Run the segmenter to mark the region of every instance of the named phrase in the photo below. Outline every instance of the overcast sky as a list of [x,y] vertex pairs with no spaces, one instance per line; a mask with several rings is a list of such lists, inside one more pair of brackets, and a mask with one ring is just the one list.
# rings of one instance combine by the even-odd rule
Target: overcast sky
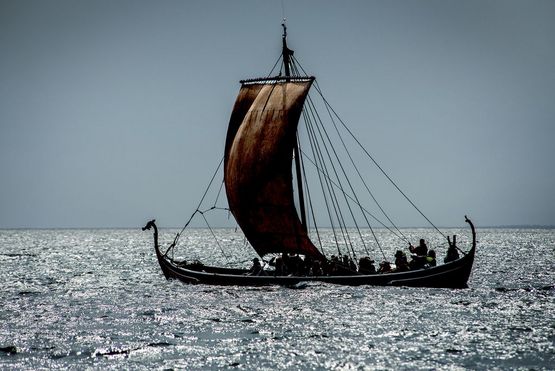
[[[289,1],[230,1],[60,1],[0,1],[0,227],[136,227],[155,216],[162,226],[181,226],[194,210],[222,154],[228,120],[239,86],[238,80],[266,75],[280,54],[282,16],[287,18],[290,46],[305,69],[316,77],[327,99],[378,161],[435,224],[449,226],[462,225],[464,213],[472,217],[477,225],[555,224],[555,1],[444,1]],[[401,213],[396,220],[404,226],[425,225],[414,213]]]

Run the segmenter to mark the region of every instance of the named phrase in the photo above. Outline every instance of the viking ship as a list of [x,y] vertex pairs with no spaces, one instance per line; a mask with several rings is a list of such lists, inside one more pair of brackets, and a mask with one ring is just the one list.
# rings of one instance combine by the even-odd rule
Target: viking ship
[[[369,217],[379,220],[370,213],[353,188],[336,152],[318,147],[315,141],[330,141],[327,132],[310,124],[321,119],[316,112],[308,91],[314,88],[321,93],[314,76],[307,76],[287,44],[287,28],[283,23],[282,53],[268,77],[243,80],[229,121],[223,159],[223,177],[229,210],[250,245],[262,259],[273,254],[284,256],[302,256],[304,261],[317,262],[323,266],[335,266],[332,270],[295,272],[267,269],[253,274],[253,270],[205,265],[197,261],[175,259],[173,253],[181,236],[195,215],[205,214],[200,208],[205,196],[189,220],[166,249],[162,249],[158,240],[158,229],[153,219],[142,230],[154,229],[154,249],[164,277],[194,284],[255,286],[262,285],[294,285],[300,282],[322,282],[331,284],[462,288],[466,287],[472,269],[476,246],[476,232],[473,223],[464,216],[471,229],[471,248],[465,252],[456,247],[455,235],[452,241],[430,222],[434,228],[446,238],[451,249],[457,249],[462,256],[446,263],[432,266],[425,264],[409,271],[394,270],[384,273],[368,272],[356,266],[356,254],[346,218],[352,216],[362,244],[367,245],[354,216],[353,208],[357,208],[375,237]],[[325,204],[340,259],[333,255],[331,260],[317,230],[311,233],[316,223],[310,190],[306,177],[305,162],[310,162],[314,167],[324,194],[321,202]],[[411,205],[428,221],[428,219],[382,169],[323,98],[326,109],[331,118],[343,125],[368,157]],[[302,149],[298,133],[300,117],[306,122],[312,157]],[[400,229],[379,222],[382,226],[409,242]],[[365,187],[389,222],[393,223],[362,179]],[[280,60],[281,71],[276,75],[271,75]],[[341,212],[340,205],[348,207],[348,212]],[[348,154],[350,148],[339,138]],[[362,176],[356,167],[357,176]],[[354,163],[350,153],[348,159]]]

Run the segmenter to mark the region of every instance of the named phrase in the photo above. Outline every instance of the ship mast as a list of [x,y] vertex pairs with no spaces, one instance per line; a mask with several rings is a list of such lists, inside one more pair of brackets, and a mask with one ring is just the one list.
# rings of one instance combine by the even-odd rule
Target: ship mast
[[[307,231],[307,224],[305,206],[303,188],[301,173],[301,164],[300,153],[298,143],[298,137],[297,137],[294,144],[294,155],[297,184],[298,191],[299,197],[299,205],[301,217],[301,223],[305,231]],[[294,52],[287,47],[287,28],[284,21],[282,24],[283,30],[282,44],[283,42],[283,49],[282,53],[285,72],[285,76],[287,77],[291,76],[291,72],[290,68],[291,62],[291,57]]]

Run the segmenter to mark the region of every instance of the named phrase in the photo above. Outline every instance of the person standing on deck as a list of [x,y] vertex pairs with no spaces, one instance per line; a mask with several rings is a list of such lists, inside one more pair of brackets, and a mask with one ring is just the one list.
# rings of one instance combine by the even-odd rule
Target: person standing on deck
[[409,249],[412,254],[412,259],[409,265],[411,269],[419,269],[423,268],[426,263],[426,259],[428,251],[428,249],[424,239],[420,239],[419,244],[417,247],[412,246],[412,244],[409,245]]
[[409,247],[410,252],[417,255],[418,256],[426,256],[428,251],[428,249],[424,239],[420,239],[419,244],[419,246],[415,247],[410,244]]

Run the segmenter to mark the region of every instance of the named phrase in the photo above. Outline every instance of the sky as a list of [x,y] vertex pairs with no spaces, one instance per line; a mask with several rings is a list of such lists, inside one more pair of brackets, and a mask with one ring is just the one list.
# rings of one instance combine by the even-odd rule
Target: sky
[[[181,227],[194,211],[222,155],[229,116],[242,79],[267,75],[280,54],[282,17],[287,19],[290,46],[306,71],[315,76],[328,101],[384,169],[436,225],[463,226],[465,213],[479,226],[514,225],[555,225],[555,32],[555,1],[468,0],[360,1],[160,1],[0,0],[0,228],[67,228],[138,227],[151,218],[168,227]],[[403,211],[388,192],[382,202],[401,214],[396,219],[401,226],[427,225],[416,213]]]

